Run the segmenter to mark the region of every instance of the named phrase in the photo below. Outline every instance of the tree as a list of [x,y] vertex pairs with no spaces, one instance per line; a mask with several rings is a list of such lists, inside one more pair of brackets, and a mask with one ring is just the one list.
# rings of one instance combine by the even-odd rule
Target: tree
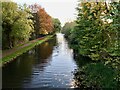
[[34,17],[33,19],[34,23],[35,31],[37,37],[39,37],[39,35],[44,35],[49,34],[53,32],[53,26],[52,17],[48,14],[47,13],[44,8],[43,9],[40,5],[36,4],[33,4],[35,5],[31,5],[29,6]]
[[[84,3],[79,3],[78,8],[77,6],[78,14],[76,22],[77,24],[74,29],[75,30],[72,30],[68,37],[71,36],[72,36],[71,40],[69,40],[73,49],[74,49],[81,55],[89,57],[93,60],[91,61],[96,61],[81,67],[78,70],[75,74],[75,80],[76,78],[78,82],[76,82],[80,87],[87,88],[119,88],[120,86],[118,83],[120,82],[120,43],[120,39],[118,38],[120,34],[120,29],[119,31],[120,25],[120,2],[116,2],[108,3],[108,4],[105,2],[93,2],[91,3],[88,2]],[[106,82],[108,78],[106,75],[109,75],[109,79],[110,83]]]
[[120,1],[118,2],[113,2],[109,4],[109,13],[106,17],[106,19],[111,20],[111,22],[107,28],[107,33],[108,31],[107,35],[108,41],[107,39],[108,44],[106,48],[105,47],[106,52],[108,52],[112,58],[107,58],[108,61],[107,64],[111,64],[114,68],[116,68],[120,69],[120,65],[119,67],[120,61],[120,51],[119,53],[120,49],[120,37],[119,39],[120,35],[120,28],[119,30],[120,26]]
[[53,18],[53,24],[54,30],[52,31],[56,32],[60,32],[61,30],[61,23],[59,19],[57,18]]
[[30,36],[33,31],[33,23],[31,19],[30,20],[31,14],[30,15],[29,10],[26,5],[19,7],[18,6],[16,3],[12,2],[2,2],[2,20],[3,20],[2,24],[3,30],[2,29],[3,37],[3,48],[11,48],[20,43],[20,42],[24,42],[29,40]]
[[37,4],[33,4],[35,5],[29,5],[29,6],[31,13],[33,16],[31,19],[32,19],[34,24],[33,23],[34,29],[34,33],[33,31],[32,35],[31,39],[35,39],[39,37],[40,24],[39,20],[40,18],[37,12],[39,11],[39,8],[42,8]]
[[74,22],[66,22],[64,26],[62,28],[62,33],[64,33],[66,38],[70,39],[68,37],[70,36],[71,32],[74,28],[74,27],[76,24],[76,22],[72,21]]
[[39,11],[37,13],[39,17],[39,23],[40,21],[39,25],[40,23],[39,34],[48,34],[53,32],[53,28],[52,17],[46,13],[47,12],[43,9],[45,8],[39,8]]

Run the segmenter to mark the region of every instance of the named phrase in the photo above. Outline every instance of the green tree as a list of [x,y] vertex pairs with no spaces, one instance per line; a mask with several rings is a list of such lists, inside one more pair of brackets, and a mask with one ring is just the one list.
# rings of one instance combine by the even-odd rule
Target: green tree
[[74,21],[72,22],[66,22],[64,26],[62,28],[62,33],[64,33],[66,38],[70,39],[69,38],[69,37],[71,33],[71,32],[74,28],[74,27],[76,24]]
[[52,17],[46,12],[44,8],[43,8],[39,5],[37,4],[33,4],[35,5],[31,5],[29,6],[31,10],[31,14],[32,13],[34,17],[32,18],[34,22],[35,34],[37,35],[35,35],[37,39],[39,36],[45,36],[43,35],[51,34],[53,31],[53,26]]
[[76,70],[74,73],[75,75],[74,79],[75,79],[76,86],[79,86],[81,88],[85,88],[89,89],[87,88],[94,89],[98,89],[107,88],[111,88],[116,89],[120,87],[120,84],[119,86],[118,82],[115,78],[117,77],[118,72],[114,69],[110,67],[106,66],[102,63],[90,63],[92,64],[88,64],[82,67],[82,69],[81,67],[79,71]]
[[[100,60],[95,62],[97,63],[86,65],[79,69],[78,72],[75,73],[78,82],[75,83],[77,83],[81,86],[79,87],[90,88],[118,88],[120,87],[118,83],[120,82],[120,41],[119,37],[120,33],[119,27],[120,29],[120,17],[120,2],[107,3],[105,2],[96,2],[90,3],[86,2],[88,3],[79,3],[78,7],[77,8],[78,12],[78,16],[76,22],[77,24],[73,31],[71,33],[72,37],[71,40],[72,48],[78,51],[78,53],[84,56],[88,56],[93,60]],[[109,75],[109,79],[107,76],[107,75]],[[109,84],[108,82],[105,82],[109,80]]]
[[109,13],[106,17],[106,19],[108,19],[112,21],[109,25],[110,26],[106,26],[108,27],[106,28],[108,33],[106,34],[108,35],[106,35],[108,39],[107,40],[108,45],[107,46],[105,49],[107,53],[108,52],[112,57],[113,58],[105,58],[108,60],[107,64],[110,64],[108,63],[112,64],[112,66],[119,69],[120,68],[119,63],[120,65],[120,37],[119,39],[120,35],[120,28],[119,30],[120,26],[120,1],[118,2],[113,2],[109,4]]
[[57,18],[53,18],[53,22],[54,32],[60,32],[61,30],[61,23],[59,19]]
[[18,44],[20,44],[20,42],[24,42],[29,40],[30,36],[33,31],[33,23],[31,19],[30,20],[31,15],[29,10],[26,5],[19,7],[18,6],[16,3],[12,2],[2,2],[2,20],[3,20],[2,24],[3,30],[2,29],[3,35],[3,48],[11,48]]

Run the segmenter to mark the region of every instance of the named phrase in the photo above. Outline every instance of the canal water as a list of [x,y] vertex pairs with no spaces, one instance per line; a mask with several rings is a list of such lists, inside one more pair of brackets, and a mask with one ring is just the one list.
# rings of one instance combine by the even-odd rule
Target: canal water
[[57,33],[56,37],[52,38],[52,39],[41,44],[32,49],[15,59],[15,60],[4,67],[3,66],[2,73],[2,79],[3,77],[2,84],[3,88],[72,88],[74,87],[73,83],[74,81],[73,76],[74,78],[74,74],[73,73],[76,68],[77,70],[77,65],[74,59],[73,54],[73,50],[68,47],[68,43],[65,39],[63,34],[59,33]]

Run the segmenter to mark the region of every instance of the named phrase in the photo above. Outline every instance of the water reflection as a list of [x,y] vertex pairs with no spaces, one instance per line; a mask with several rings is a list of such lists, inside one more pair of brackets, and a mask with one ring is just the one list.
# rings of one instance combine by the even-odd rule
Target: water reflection
[[53,46],[51,42],[49,41],[50,42],[46,42],[41,45],[38,47],[38,46],[35,48],[36,52],[36,59],[39,59],[37,60],[42,59],[39,61],[41,61],[48,58],[49,56],[50,58],[50,54],[51,55],[53,50]]
[[7,65],[3,68],[3,88],[7,88],[8,87],[13,88],[17,87],[22,88],[41,88],[45,87],[49,88],[68,88],[72,87],[73,75],[73,73],[72,73],[77,67],[73,57],[73,53],[72,49],[69,48],[68,45],[67,41],[64,38],[62,34],[57,34],[57,37],[52,39],[37,46],[33,49],[22,55],[15,60],[11,63]]
[[73,50],[74,54],[73,53],[74,60],[75,60],[78,67],[79,68],[81,68],[82,66],[86,66],[84,65],[94,62],[90,59],[92,58],[89,58],[89,57],[78,54],[79,53]]
[[[33,69],[37,63],[38,64],[46,63],[47,66],[47,63],[45,62],[49,62],[49,59],[46,58],[49,58],[52,53],[53,47],[53,43],[52,45],[53,41],[55,44],[55,39],[53,39],[40,45],[25,53],[17,58],[11,63],[4,67],[3,68],[2,77],[3,75],[3,88],[6,87],[6,88],[11,87],[23,87],[23,83],[31,82],[30,81],[31,76],[33,73]],[[42,67],[38,67],[42,70],[44,69],[42,65],[40,66]]]
[[3,68],[2,73],[2,77],[3,81],[2,79],[3,83],[1,84],[3,84],[3,88],[6,87],[22,87],[22,83],[25,77],[30,77],[31,72],[32,74],[32,69],[34,62],[34,53],[33,55],[29,55],[29,53],[26,53],[21,56],[23,57],[18,57],[17,60],[16,60],[9,64],[5,67]]

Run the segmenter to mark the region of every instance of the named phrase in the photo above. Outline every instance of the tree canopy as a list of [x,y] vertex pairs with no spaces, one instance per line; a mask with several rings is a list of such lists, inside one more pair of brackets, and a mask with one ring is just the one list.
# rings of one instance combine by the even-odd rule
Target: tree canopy
[[[112,3],[100,2],[95,2],[91,3],[87,2],[88,3],[79,3],[78,7],[77,8],[78,14],[76,22],[77,23],[73,30],[66,30],[67,33],[71,32],[68,36],[71,42],[72,47],[77,50],[80,54],[85,55],[86,55],[92,58],[92,60],[101,60],[99,59],[108,60],[106,61],[114,59],[112,58],[117,58],[117,61],[120,54],[119,50],[120,44],[119,45],[120,39],[118,38],[119,36],[120,31],[119,30],[119,26],[120,22],[118,21],[119,19],[120,12],[119,7],[119,3],[116,2]],[[66,25],[65,25],[66,27],[68,26]],[[68,27],[69,29],[69,26]]]
[[61,24],[59,20],[60,19],[54,19],[46,12],[44,8],[37,4],[29,5],[29,6],[25,4],[22,6],[15,4],[17,3],[11,2],[2,2],[2,28],[3,39],[2,37],[3,45],[2,44],[4,50],[6,48],[11,48],[15,46],[21,44],[19,43],[23,43],[32,39],[35,39],[45,35],[51,34],[58,30],[59,32],[61,28]]
[[36,28],[37,34],[45,34],[43,35],[49,34],[53,32],[53,26],[52,17],[46,12],[44,8],[43,8],[39,5],[37,4],[32,5],[28,6],[30,7],[32,14],[33,12],[34,18],[33,20],[35,21],[35,26]]
[[[111,88],[119,87],[118,82],[119,84],[120,78],[120,71],[119,73],[120,67],[120,38],[119,40],[120,34],[120,9],[120,2],[114,2],[110,3],[102,2],[88,2],[82,3],[84,2],[79,2],[79,3],[76,9],[77,9],[78,13],[77,14],[76,24],[74,28],[73,29],[69,29],[69,26],[65,25],[69,30],[67,30],[65,31],[65,35],[66,35],[72,48],[80,55],[88,57],[92,59],[93,63],[89,63],[88,65],[81,66],[79,70],[75,73],[75,79],[79,81],[77,82],[78,86],[86,88]],[[110,75],[109,78],[110,82],[109,83],[105,82],[108,81],[107,78],[106,74]]]
[[61,30],[61,23],[59,19],[57,18],[53,18],[52,22],[53,22],[54,31],[56,32],[60,32]]
[[3,49],[4,47],[11,48],[19,42],[22,41],[28,41],[28,38],[29,40],[31,34],[34,30],[33,29],[33,23],[31,19],[29,19],[31,16],[30,12],[29,14],[29,9],[25,6],[27,5],[22,6],[18,6],[16,3],[12,2],[2,2],[2,26],[3,30],[2,28],[3,36]]

